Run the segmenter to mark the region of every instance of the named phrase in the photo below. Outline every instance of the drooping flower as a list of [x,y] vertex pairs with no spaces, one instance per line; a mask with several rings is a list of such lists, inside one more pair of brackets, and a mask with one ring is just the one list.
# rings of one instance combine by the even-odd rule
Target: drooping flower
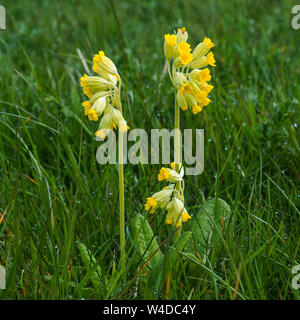
[[194,113],[195,115],[202,111],[203,108],[199,105],[194,105],[192,108],[193,115]]
[[189,44],[186,42],[183,41],[178,44],[178,49],[179,55],[178,59],[177,64],[187,65],[193,60],[193,55],[191,52],[190,44]]
[[193,56],[195,60],[196,60],[201,57],[205,55],[215,44],[209,38],[205,37],[203,41],[204,42],[199,43],[195,48],[193,52]]
[[207,99],[207,95],[205,91],[201,90],[200,90],[196,92],[195,96],[197,101],[201,107],[206,106],[210,103],[211,100],[208,97]]
[[113,81],[114,82],[119,80],[119,77],[117,69],[114,63],[107,57],[105,55],[103,51],[99,51],[99,53],[94,56],[93,60],[94,64],[93,67],[93,71],[97,73],[107,80],[109,81]]
[[211,101],[208,95],[214,87],[208,83],[212,78],[210,70],[206,66],[215,66],[216,61],[212,52],[208,52],[216,45],[209,38],[205,37],[202,42],[198,44],[191,53],[191,45],[187,42],[188,34],[185,28],[178,28],[176,34],[172,35],[169,34],[165,35],[165,45],[164,43],[165,54],[168,60],[169,69],[173,58],[173,67],[172,72],[169,72],[171,78],[174,86],[177,90],[176,100],[180,107],[184,111],[190,109],[192,110],[193,114],[197,114],[203,110],[203,107],[207,106]]
[[179,90],[180,95],[183,96],[186,94],[191,94],[193,93],[193,89],[189,83],[183,83]]
[[205,67],[209,65],[215,67],[216,65],[215,66],[216,60],[215,62],[214,54],[211,52],[209,52],[206,56],[202,56],[198,59],[193,60],[190,64],[190,68],[194,69],[197,68],[201,68]]
[[98,137],[104,138],[110,130],[115,130],[118,126],[124,133],[124,124],[127,127],[125,119],[123,117],[121,112],[115,108],[114,109],[111,105],[109,106],[108,106],[106,111],[100,122],[99,128],[96,132],[95,135]]
[[85,74],[80,80],[80,85],[82,86],[84,94],[90,99],[83,102],[82,105],[84,109],[84,114],[87,115],[89,120],[94,121],[98,121],[99,117],[104,114],[100,122],[99,127],[95,134],[98,137],[103,138],[107,135],[107,131],[115,129],[119,127],[120,132],[124,132],[129,129],[123,116],[121,111],[120,92],[119,86],[116,84],[121,80],[116,67],[112,61],[107,57],[105,55],[103,51],[99,51],[99,53],[94,56],[93,61],[94,63],[93,70],[101,76],[89,76]]
[[182,180],[183,174],[183,168],[178,174],[175,170],[168,168],[162,167],[158,175],[158,181],[162,181],[165,180],[171,182],[178,182]]
[[174,186],[172,183],[171,185],[167,187],[160,191],[153,194],[152,197],[148,197],[145,205],[145,209],[151,213],[155,213],[154,212],[157,208],[166,209],[166,208],[170,201],[170,199],[174,191]]
[[191,217],[187,212],[182,201],[182,200],[175,196],[172,199],[169,203],[167,207],[166,225],[167,224],[171,224],[177,226],[175,227],[180,227],[182,224],[182,222],[187,222]]
[[155,209],[157,205],[157,203],[153,197],[148,197],[145,205],[144,206],[146,211],[150,211],[150,213],[154,213]]
[[209,81],[211,80],[210,70],[207,68],[204,69],[199,71],[198,75],[200,83],[203,84],[204,84]]

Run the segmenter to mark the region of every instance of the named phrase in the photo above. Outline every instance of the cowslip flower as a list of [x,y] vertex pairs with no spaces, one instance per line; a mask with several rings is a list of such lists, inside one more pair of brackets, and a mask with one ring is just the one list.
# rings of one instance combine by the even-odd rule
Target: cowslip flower
[[177,40],[177,43],[184,42],[186,42],[188,38],[188,32],[187,32],[185,27],[181,28],[179,28],[178,27],[176,36]]
[[95,76],[89,76],[85,74],[80,78],[80,84],[83,89],[83,92],[89,99],[83,102],[84,114],[92,121],[98,121],[100,116],[101,118],[98,129],[95,133],[96,137],[104,139],[107,135],[109,131],[119,128],[119,161],[118,165],[119,181],[119,214],[120,236],[120,266],[124,268],[126,263],[125,244],[125,203],[124,196],[125,192],[124,181],[123,154],[123,132],[127,131],[129,128],[122,114],[121,95],[120,96],[121,84],[121,79],[117,69],[112,60],[105,56],[104,51],[98,51],[100,52],[93,57],[93,71],[99,75]]
[[112,61],[107,57],[105,55],[103,51],[99,51],[99,53],[94,56],[93,60],[94,64],[93,67],[93,71],[97,73],[107,80],[118,81],[120,78],[116,67]]
[[168,168],[162,167],[158,175],[158,181],[162,181],[165,180],[171,182],[177,182],[182,181],[182,179],[184,174],[183,167],[179,173],[178,174],[175,170]]
[[[208,66],[215,66],[216,61],[215,60],[214,55],[210,50],[214,47],[214,43],[209,38],[205,37],[203,41],[197,45],[191,53],[191,45],[187,42],[188,34],[185,28],[177,29],[176,35],[165,35],[165,54],[168,60],[168,65],[169,71],[172,58],[173,62],[172,72],[169,72],[172,82],[177,91],[176,98],[177,102],[183,111],[191,109],[194,115],[202,111],[204,107],[208,105],[211,101],[208,95],[214,87],[208,83],[212,77]],[[166,49],[166,45],[169,50],[167,53]]]
[[176,196],[168,203],[167,209],[166,224],[171,224],[177,226],[175,227],[180,227],[182,224],[182,222],[187,222],[191,217],[188,213],[184,206],[184,205],[183,201]]
[[214,47],[215,44],[209,38],[205,37],[203,41],[204,42],[199,43],[195,48],[193,52],[194,61],[205,55],[210,49]]
[[121,111],[120,92],[120,87],[116,84],[121,80],[116,67],[112,61],[107,57],[105,55],[103,51],[99,51],[99,53],[94,56],[93,60],[94,64],[92,69],[96,72],[101,76],[89,76],[85,74],[79,81],[84,93],[90,99],[83,102],[82,105],[84,109],[84,114],[87,115],[89,120],[94,121],[98,121],[100,116],[104,114],[100,122],[98,129],[95,133],[96,137],[105,138],[109,130],[119,128],[120,132],[124,132],[129,129],[123,116]]
[[166,58],[169,60],[176,57],[178,52],[177,47],[177,39],[176,35],[174,35],[166,34],[165,36],[164,51]]
[[179,56],[175,62],[177,66],[184,66],[189,64],[193,59],[193,55],[191,52],[191,48],[189,44],[186,42],[182,41],[178,44],[178,48]]
[[148,212],[153,213],[157,208],[166,209],[166,208],[170,201],[170,199],[174,191],[174,184],[169,185],[171,186],[166,187],[162,190],[153,194],[152,197],[148,197],[144,206],[146,211],[150,211]]
[[181,183],[184,175],[184,171],[183,167],[181,163],[178,164],[179,168],[179,174],[175,169],[176,165],[173,161],[170,165],[172,169],[168,168],[162,167],[158,176],[158,181],[166,181],[171,182],[168,186],[164,187],[161,191],[155,193],[150,197],[147,198],[144,206],[146,211],[153,215],[156,209],[160,208],[168,211],[165,222],[167,224],[171,224],[177,227],[181,226],[182,222],[186,222],[191,218],[184,207],[184,203],[183,190],[176,188],[176,183]]

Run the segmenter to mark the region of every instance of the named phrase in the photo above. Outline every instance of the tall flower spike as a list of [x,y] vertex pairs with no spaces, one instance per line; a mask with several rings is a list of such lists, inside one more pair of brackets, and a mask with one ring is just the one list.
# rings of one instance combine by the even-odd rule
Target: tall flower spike
[[[179,133],[180,127],[180,109],[184,111],[190,109],[194,115],[200,113],[211,101],[208,95],[214,87],[207,82],[211,80],[211,73],[207,66],[215,66],[215,59],[213,53],[209,50],[214,47],[214,43],[207,37],[192,50],[190,45],[187,41],[188,35],[185,28],[180,28],[175,35],[165,34],[164,51],[168,65],[168,73],[173,86],[175,90],[175,130],[175,158],[175,162],[171,164],[171,169],[162,167],[158,175],[158,180],[171,182],[171,185],[156,193],[152,197],[148,197],[146,201],[145,208],[149,213],[154,213],[157,208],[167,209],[167,213],[165,222],[176,227],[174,235],[174,241],[180,237],[182,222],[187,222],[191,217],[185,208],[184,201],[184,184],[183,177],[184,173],[182,164],[180,162],[180,137]],[[168,294],[170,286],[171,273],[172,269],[169,268],[164,279],[165,285],[165,298],[168,299]]]
[[124,196],[124,188],[123,155],[123,133],[129,129],[124,118],[123,119],[122,111],[120,90],[121,86],[121,80],[116,67],[112,60],[105,56],[104,51],[98,51],[100,52],[93,57],[93,71],[97,73],[100,76],[89,76],[85,74],[80,79],[80,84],[83,89],[83,92],[89,99],[83,102],[84,114],[92,121],[98,121],[102,115],[98,129],[95,133],[96,137],[104,139],[109,131],[119,127],[119,192],[120,205],[119,209],[120,213],[120,246],[121,250],[120,261],[121,266],[124,267],[125,259],[125,219]]
[[[215,66],[215,60],[214,55],[210,50],[214,47],[214,43],[207,36],[193,50],[188,42],[188,34],[185,27],[177,29],[177,34],[171,35],[167,33],[164,37],[164,52],[168,62],[168,69],[170,78],[175,90],[176,95],[175,116],[175,128],[179,130],[179,110],[191,110],[194,115],[198,114],[212,101],[208,96],[214,87],[208,83],[212,77],[211,72],[208,66]],[[175,152],[175,163],[171,163],[171,169],[162,167],[158,175],[158,180],[171,182],[172,188],[172,196],[169,187],[156,193],[152,197],[148,197],[145,206],[146,210],[152,213],[158,208],[167,208],[168,211],[167,216],[166,223],[180,227],[182,222],[186,222],[191,218],[184,207],[183,185],[183,169],[182,164],[179,164],[178,147],[178,143]],[[159,203],[162,196],[164,200],[163,206]],[[179,139],[175,137],[175,146]]]

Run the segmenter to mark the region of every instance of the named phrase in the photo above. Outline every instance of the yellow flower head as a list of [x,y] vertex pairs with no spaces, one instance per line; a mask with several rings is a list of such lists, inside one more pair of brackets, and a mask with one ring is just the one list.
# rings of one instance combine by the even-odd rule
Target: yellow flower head
[[172,194],[175,192],[173,183],[162,190],[153,194],[152,197],[148,198],[147,199],[145,206],[146,211],[148,211],[151,209],[150,213],[152,213],[158,208],[166,209],[170,201]]
[[167,59],[169,60],[173,58],[176,58],[178,53],[177,52],[177,39],[176,35],[165,34],[164,38],[165,38],[164,48],[164,52]]
[[203,86],[202,89],[207,95],[211,92],[210,91],[214,88],[212,85],[206,84],[208,85]]
[[207,96],[206,92],[202,90],[200,90],[196,92],[196,99],[199,104],[200,107],[207,106],[211,101]]
[[170,177],[170,175],[166,168],[162,167],[159,174],[158,175],[158,179],[159,181],[168,180]]
[[188,42],[183,42],[183,41],[179,43],[178,46],[178,50],[180,54],[185,53],[190,53],[191,49],[190,44],[186,43]]
[[215,67],[216,65],[215,66],[216,60],[215,62],[214,54],[211,52],[209,52],[206,57],[206,60],[207,64]]
[[93,57],[93,62],[95,63],[99,63],[103,62],[103,58],[105,55],[106,54],[102,51],[98,51],[100,52]]
[[[175,162],[172,162],[170,165],[173,171],[174,169],[175,171]],[[183,167],[182,166],[182,163],[179,163],[179,168]]]
[[171,225],[172,224],[172,220],[169,218],[167,218],[165,222],[166,224],[170,224]]
[[184,111],[188,110],[188,106],[187,105],[183,105],[182,107],[181,105],[181,110]]
[[175,182],[182,181],[182,180],[184,173],[183,167],[181,167],[181,169],[179,173],[174,170],[169,168],[163,168],[165,167],[161,168],[160,172],[158,175],[158,180],[161,181],[166,180],[171,182]]
[[195,115],[202,111],[203,108],[202,107],[198,105],[195,105],[192,107],[192,111],[194,115]]
[[188,42],[181,41],[178,45],[179,58],[179,62],[184,65],[186,65],[190,63],[193,59],[193,55],[190,53],[191,49],[190,44],[186,43]]
[[101,137],[100,138],[104,139],[106,136],[105,132],[102,130],[98,130],[95,132],[95,136],[97,137]]
[[191,217],[187,212],[182,201],[175,196],[172,200],[168,205],[167,207],[167,211],[166,224],[172,224],[176,226],[176,227],[180,227],[182,223],[183,222],[187,222]]
[[85,75],[80,78],[80,83],[81,87],[85,87],[87,85],[86,82],[87,78],[88,80],[88,75],[87,74],[83,74]]
[[85,115],[87,115],[89,120],[94,121],[98,121],[99,117],[104,113],[104,115],[101,119],[98,129],[95,133],[95,136],[101,138],[105,138],[108,131],[115,129],[119,126],[120,132],[126,132],[129,128],[126,124],[126,122],[121,113],[120,90],[120,85],[117,84],[119,77],[117,69],[113,62],[107,57],[105,55],[103,51],[99,51],[93,58],[94,65],[93,70],[97,72],[100,76],[89,76],[85,74],[80,78],[80,84],[83,89],[83,91],[90,99],[81,103],[84,109]]
[[211,48],[215,45],[209,38],[205,37],[203,41],[197,45],[193,51],[193,60],[189,65],[189,67],[193,69],[202,68],[208,65],[215,66],[215,62],[214,57],[212,53],[208,53]]
[[213,47],[214,47],[215,44],[212,42],[210,38],[205,37],[203,41],[203,42],[205,45],[207,50],[209,50]]
[[180,87],[179,91],[181,96],[184,96],[186,94],[191,94],[193,93],[193,89],[190,84],[186,83],[185,83]]
[[128,131],[130,128],[127,124],[126,126],[126,123],[123,123],[119,125],[119,129],[120,133],[124,133]]
[[92,105],[89,100],[82,102],[82,106],[86,109],[90,109]]
[[117,69],[113,62],[107,57],[105,55],[103,51],[99,51],[99,53],[94,56],[93,61],[94,63],[93,67],[93,71],[98,73],[99,74],[104,78],[109,81],[114,81],[114,82],[119,80],[119,77]]
[[181,28],[179,28],[178,27],[176,36],[177,38],[177,43],[179,43],[183,41],[184,42],[186,42],[188,38],[188,34],[185,27]]
[[96,121],[98,120],[98,116],[95,109],[91,109],[93,110],[89,110],[88,115],[88,119],[92,121]]
[[150,213],[154,213],[155,209],[156,209],[157,203],[154,198],[150,197],[148,197],[146,201],[146,204],[144,206],[146,211],[149,211],[150,209]]
[[200,83],[203,84],[204,84],[209,81],[211,80],[210,70],[207,68],[204,69],[199,71],[198,75]]
[[177,29],[178,33],[180,30],[183,35],[186,31],[186,28],[184,27],[183,28],[179,28]]
[[177,44],[177,40],[176,35],[165,34],[164,39],[165,37],[165,41],[167,45],[167,46],[172,47],[176,46]]
[[88,75],[84,74],[84,76],[80,78],[80,84],[83,89],[84,94],[88,96],[90,99],[93,94],[92,90],[91,89],[88,85],[87,81],[88,79]]
[[189,64],[193,59],[193,55],[192,54],[187,52],[184,52],[180,54],[179,59],[182,64],[185,65]]
[[204,42],[199,43],[196,47],[193,52],[194,58],[194,59],[198,59],[204,56],[214,45],[214,43],[209,38],[205,37],[203,41]]
[[82,104],[82,105],[84,109],[85,115],[88,115],[89,112],[92,106],[92,105],[88,99],[86,102],[85,100]]
[[191,220],[191,216],[186,212],[184,212],[181,216],[182,221],[185,222],[187,222],[190,218]]

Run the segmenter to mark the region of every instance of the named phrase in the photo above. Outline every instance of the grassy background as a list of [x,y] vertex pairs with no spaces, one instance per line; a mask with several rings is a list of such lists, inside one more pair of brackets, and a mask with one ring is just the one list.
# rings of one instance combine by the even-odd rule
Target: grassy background
[[[173,128],[173,95],[168,77],[164,75],[163,35],[181,26],[187,26],[192,47],[208,35],[216,44],[214,50],[217,62],[213,75],[212,104],[197,117],[188,112],[181,114],[181,126],[185,128],[205,128],[205,172],[199,176],[186,178],[185,196],[189,214],[195,214],[203,204],[202,197],[209,199],[217,194],[231,206],[229,231],[223,234],[225,242],[218,245],[215,253],[205,267],[197,265],[193,274],[185,272],[188,261],[181,259],[171,283],[172,298],[177,299],[299,299],[299,292],[291,287],[291,268],[300,262],[299,193],[299,146],[296,137],[299,117],[300,85],[300,32],[291,28],[291,9],[296,1],[198,1],[194,0],[176,1],[43,1],[2,1],[7,13],[7,30],[0,30],[0,231],[0,263],[7,268],[7,289],[0,292],[0,299],[89,299],[116,298],[122,289],[124,299],[144,298],[143,290],[136,281],[131,282],[137,272],[129,255],[129,268],[116,283],[115,270],[119,257],[118,194],[117,166],[99,166],[94,156],[99,144],[92,138],[97,124],[88,121],[82,114],[81,102],[84,98],[78,80],[85,71],[76,52],[78,47],[89,62],[100,48],[115,61],[123,80],[123,109],[131,128]],[[142,207],[147,195],[160,189],[156,177],[160,166],[127,165],[125,169],[126,187],[126,222],[130,221],[137,212],[149,217]],[[94,289],[80,259],[77,243],[80,239],[93,252],[109,281],[108,286]],[[159,243],[163,242],[169,233],[166,227],[158,228],[163,213],[158,212],[151,222]],[[239,297],[232,290],[238,283]],[[127,233],[127,250],[131,246]],[[187,222],[183,230],[190,229]]]

